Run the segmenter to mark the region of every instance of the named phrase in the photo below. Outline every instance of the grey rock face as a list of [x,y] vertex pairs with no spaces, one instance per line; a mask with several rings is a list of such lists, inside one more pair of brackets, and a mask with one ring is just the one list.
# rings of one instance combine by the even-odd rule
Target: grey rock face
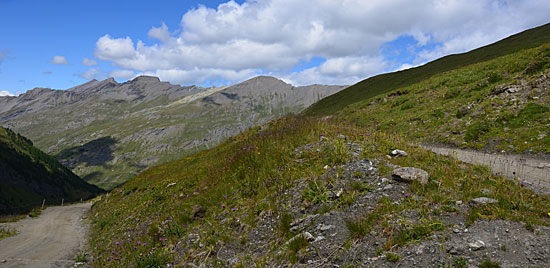
[[392,173],[392,178],[397,181],[402,182],[410,183],[414,181],[418,181],[419,183],[424,185],[428,183],[429,174],[425,171],[421,169],[409,167],[403,167],[395,169],[394,169]]

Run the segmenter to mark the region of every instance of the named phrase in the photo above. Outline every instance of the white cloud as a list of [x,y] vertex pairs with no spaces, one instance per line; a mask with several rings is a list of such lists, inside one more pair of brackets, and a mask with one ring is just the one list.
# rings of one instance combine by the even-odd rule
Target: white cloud
[[77,76],[87,80],[90,80],[98,75],[102,73],[102,70],[98,68],[89,68],[87,71],[80,73],[74,75]]
[[118,79],[126,80],[129,79],[134,78],[135,76],[134,72],[130,70],[114,70],[109,73],[109,76]]
[[93,60],[94,59],[83,58],[82,63],[83,65],[88,66],[93,66],[98,64],[97,61]]
[[[372,75],[382,72],[391,66],[380,56],[380,46],[402,35],[410,35],[418,41],[418,45],[439,44],[435,49],[422,51],[411,65],[416,65],[450,53],[463,52],[496,41],[509,35],[547,22],[550,6],[543,0],[508,1],[504,0],[429,0],[419,1],[397,0],[344,0],[340,1],[320,0],[313,5],[308,0],[250,0],[241,4],[231,1],[220,5],[215,9],[202,6],[188,11],[183,15],[179,28],[171,31],[164,23],[159,27],[152,27],[148,32],[148,36],[161,42],[148,45],[140,40],[133,40],[127,36],[122,38],[105,35],[97,40],[94,56],[99,59],[112,62],[116,66],[128,70],[162,76],[163,80],[179,83],[202,83],[207,80],[217,79],[236,82],[259,73],[271,73],[299,84],[318,83],[353,83]],[[294,66],[313,57],[325,58],[326,62],[319,66],[296,73],[288,73]],[[400,68],[409,67],[403,64]]]
[[55,64],[64,65],[68,65],[69,63],[65,57],[63,56],[55,55],[57,56],[54,56],[50,62],[50,63]]
[[113,39],[107,34],[97,40],[96,47],[94,55],[98,58],[102,60],[110,60],[115,61],[119,60],[130,59],[136,56],[136,53],[134,49],[134,44],[130,37],[115,39]]
[[3,90],[4,91],[0,91],[0,97],[3,96],[14,96],[13,94],[7,91]]

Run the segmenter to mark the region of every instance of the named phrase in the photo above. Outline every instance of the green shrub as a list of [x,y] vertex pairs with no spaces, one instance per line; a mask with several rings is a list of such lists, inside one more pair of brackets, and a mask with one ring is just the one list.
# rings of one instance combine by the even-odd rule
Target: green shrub
[[401,256],[390,252],[388,252],[387,254],[386,252],[386,257],[388,261],[392,262],[396,262],[400,260]]
[[466,142],[477,141],[480,137],[480,136],[489,131],[489,125],[485,122],[477,122],[475,123],[474,123],[468,127],[464,138]]
[[499,263],[498,262],[494,262],[489,259],[485,259],[480,263],[479,267],[482,268],[499,268],[501,267]]

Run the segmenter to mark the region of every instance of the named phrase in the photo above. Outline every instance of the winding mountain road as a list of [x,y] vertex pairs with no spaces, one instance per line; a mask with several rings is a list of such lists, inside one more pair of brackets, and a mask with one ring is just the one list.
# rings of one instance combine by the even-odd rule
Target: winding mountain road
[[92,203],[80,203],[68,206],[50,207],[44,210],[40,216],[34,219],[30,218],[15,223],[5,224],[12,229],[16,229],[19,233],[15,236],[0,240],[0,267],[74,267],[74,263],[73,259],[86,242],[86,226],[82,221],[83,216],[91,207]]

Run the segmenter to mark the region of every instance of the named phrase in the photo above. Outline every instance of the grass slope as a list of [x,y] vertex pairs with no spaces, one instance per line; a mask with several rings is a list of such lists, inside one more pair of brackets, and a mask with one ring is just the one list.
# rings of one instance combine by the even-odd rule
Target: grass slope
[[25,213],[42,204],[43,199],[46,199],[46,204],[60,204],[62,198],[67,202],[83,199],[88,199],[102,192],[100,189],[83,181],[69,170],[60,164],[52,157],[35,148],[30,140],[8,129],[0,128],[0,214],[8,214]]
[[372,99],[359,102],[344,109],[341,113],[343,117],[362,126],[379,129],[385,132],[402,133],[411,139],[420,142],[449,144],[454,146],[481,149],[494,152],[550,154],[550,94],[548,90],[550,86],[550,43],[536,48],[518,52],[492,60],[465,67],[435,76],[422,82],[395,90]]
[[492,44],[464,53],[446,56],[421,66],[401,71],[378,75],[364,80],[337,93],[325,98],[308,108],[304,113],[308,115],[329,115],[341,110],[348,105],[380,95],[399,88],[409,86],[424,80],[434,75],[469,65],[489,60],[525,49],[536,47],[546,43],[550,43],[550,24],[546,24],[517,34]]
[[[95,204],[90,213],[92,217],[92,243],[93,266],[126,267],[160,267],[170,263],[181,265],[192,262],[196,264],[205,263],[209,266],[228,266],[227,260],[216,258],[216,253],[229,248],[237,248],[237,267],[267,266],[272,265],[278,266],[303,260],[303,253],[309,242],[302,239],[288,240],[297,234],[289,230],[294,216],[287,213],[298,204],[287,203],[290,193],[305,183],[307,187],[296,195],[300,206],[323,205],[315,213],[348,213],[347,230],[337,230],[349,234],[349,244],[373,230],[384,235],[386,243],[381,246],[381,252],[394,249],[430,235],[446,228],[439,216],[444,211],[462,215],[453,205],[458,201],[466,203],[474,197],[487,196],[500,200],[498,204],[469,209],[466,213],[469,223],[481,218],[489,219],[502,218],[549,226],[550,220],[545,213],[550,204],[548,197],[541,197],[511,181],[492,175],[488,169],[478,166],[472,166],[413,147],[402,137],[351,125],[339,120],[330,121],[301,117],[287,117],[264,126],[251,129],[212,149],[172,162],[145,171]],[[413,184],[397,203],[388,198],[382,198],[369,214],[353,205],[359,198],[379,186],[360,183],[343,175],[324,181],[316,178],[327,172],[324,166],[335,166],[349,161],[352,157],[346,150],[347,142],[358,144],[363,150],[360,158],[383,159],[392,149],[399,148],[409,152],[409,157],[389,160],[393,165],[418,167],[430,172],[429,185]],[[266,215],[275,215],[277,229],[269,231],[267,241],[254,241],[249,237],[264,224],[261,220]],[[331,181],[342,180],[344,193],[339,199],[331,201],[328,197]],[[306,144],[317,144],[319,149],[295,155],[295,149]],[[406,211],[419,214],[421,218],[416,225],[404,219]],[[390,176],[391,168],[381,164],[381,176]],[[319,144],[319,137],[328,137],[327,142]],[[349,136],[349,141],[339,138],[340,133]],[[344,250],[337,254],[347,254]]]

